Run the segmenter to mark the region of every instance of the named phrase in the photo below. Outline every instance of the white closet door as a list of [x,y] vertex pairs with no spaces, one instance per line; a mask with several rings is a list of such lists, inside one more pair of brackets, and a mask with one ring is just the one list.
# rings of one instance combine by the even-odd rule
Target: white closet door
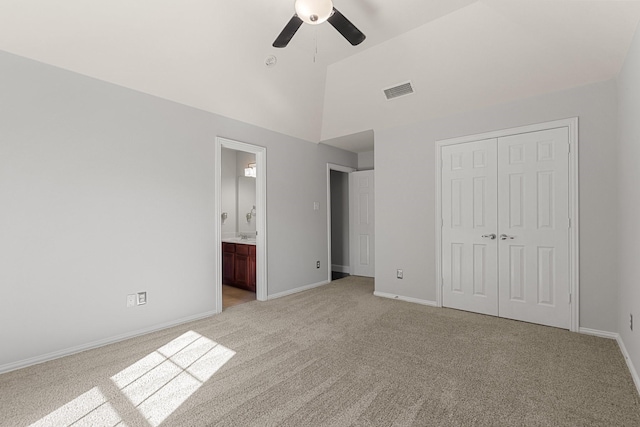
[[569,256],[568,161],[569,149],[567,128],[553,129],[498,138],[498,179],[499,289],[499,316],[508,318],[568,329],[570,324],[569,287]]
[[443,306],[498,316],[498,294],[497,255],[498,241],[495,237],[497,232],[497,169],[496,138],[468,143],[442,147],[442,252]]

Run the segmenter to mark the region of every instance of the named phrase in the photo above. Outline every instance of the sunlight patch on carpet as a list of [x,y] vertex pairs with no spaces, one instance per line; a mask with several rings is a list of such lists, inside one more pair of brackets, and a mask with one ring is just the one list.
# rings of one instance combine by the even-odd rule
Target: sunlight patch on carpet
[[151,426],[156,427],[172,413],[205,382],[229,360],[234,356],[235,352],[193,331],[189,331],[117,374],[111,378],[129,400],[149,422]]
[[[127,399],[147,421],[151,427],[157,427],[179,407],[237,353],[193,331],[189,331],[111,377],[113,382]],[[56,426],[113,426],[126,427],[125,421],[97,386],[87,392],[34,423],[33,427]]]
[[[109,403],[98,387],[95,387],[63,406],[52,412],[35,423],[31,424],[31,427],[86,425],[108,425],[113,426],[117,425],[122,421],[118,413]],[[119,424],[124,427],[124,424]]]

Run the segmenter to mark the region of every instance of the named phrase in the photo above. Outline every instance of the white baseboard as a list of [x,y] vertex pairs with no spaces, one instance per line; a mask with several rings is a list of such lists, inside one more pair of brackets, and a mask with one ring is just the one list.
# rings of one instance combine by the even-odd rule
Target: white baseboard
[[386,298],[399,300],[407,302],[415,303],[429,306],[438,307],[438,305],[435,301],[425,300],[409,297],[392,294],[376,291],[374,291],[374,296]]
[[321,286],[322,286],[327,284],[331,282],[324,280],[326,281],[319,282],[285,291],[274,294],[268,295],[267,300],[271,300],[279,298],[308,290]]
[[332,271],[337,272],[343,273],[350,274],[351,272],[350,266],[337,265],[333,264],[332,265]]
[[581,333],[600,337],[605,338],[614,339],[617,343],[624,358],[637,390],[640,395],[640,378],[631,359],[620,334],[611,332],[596,330],[588,328],[584,328],[580,327],[578,332]]
[[592,329],[588,328],[580,327],[578,330],[579,333],[605,338],[617,340],[619,338],[619,334],[617,333],[611,332]]
[[620,335],[616,333],[617,337],[617,342],[625,360],[628,368],[630,372],[635,385],[638,392],[640,395],[640,378],[635,368],[628,352]]
[[156,325],[146,328],[108,338],[69,348],[22,360],[2,365],[0,365],[0,374],[42,363],[88,350],[100,347],[122,341],[139,336],[166,329],[186,323],[209,317],[218,314],[214,311],[203,313]]

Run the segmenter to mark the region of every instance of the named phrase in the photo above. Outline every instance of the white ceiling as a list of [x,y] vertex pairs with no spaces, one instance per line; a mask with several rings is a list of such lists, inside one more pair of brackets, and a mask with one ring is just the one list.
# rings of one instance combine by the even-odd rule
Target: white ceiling
[[[368,36],[358,47],[352,47],[327,23],[316,26],[303,25],[286,49],[275,49],[270,45],[293,14],[293,0],[102,0],[0,0],[0,49],[133,89],[314,142],[322,141],[357,152],[372,149],[374,130],[614,78],[619,71],[640,18],[640,0],[334,0],[334,5]],[[417,93],[391,101],[384,100],[382,89],[411,79]],[[269,54],[279,58],[276,67],[266,68],[264,61]]]

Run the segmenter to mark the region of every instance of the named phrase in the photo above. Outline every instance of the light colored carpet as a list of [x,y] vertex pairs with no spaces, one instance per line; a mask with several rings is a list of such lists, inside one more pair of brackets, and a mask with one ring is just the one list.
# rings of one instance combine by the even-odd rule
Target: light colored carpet
[[184,426],[621,426],[640,426],[640,400],[616,342],[551,328],[453,310],[435,308],[374,297],[372,279],[349,277],[319,288],[267,302],[256,301],[233,307],[217,316],[60,359],[0,376],[0,426],[47,425],[73,425]]

